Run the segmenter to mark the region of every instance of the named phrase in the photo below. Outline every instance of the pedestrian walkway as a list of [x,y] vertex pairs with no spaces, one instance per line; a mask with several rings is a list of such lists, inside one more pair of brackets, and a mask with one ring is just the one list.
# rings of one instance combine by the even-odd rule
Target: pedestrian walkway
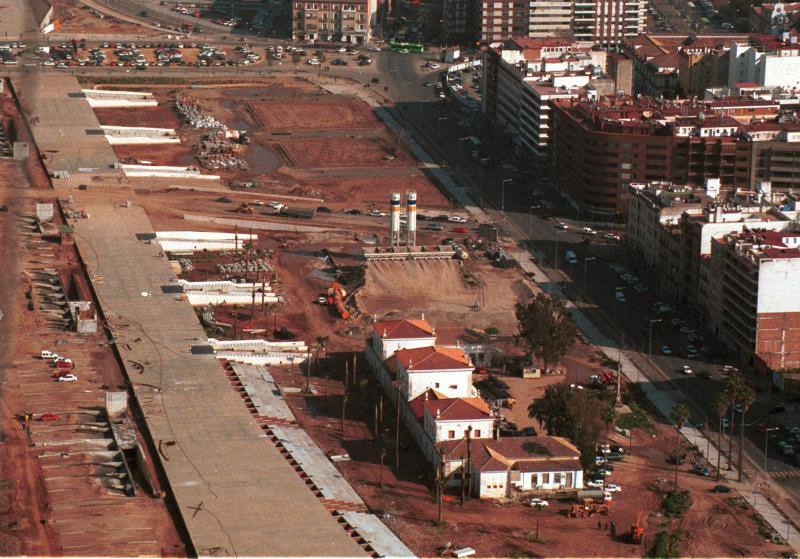
[[769,471],[770,478],[771,477],[778,479],[795,478],[800,477],[800,469],[785,469],[787,470]]

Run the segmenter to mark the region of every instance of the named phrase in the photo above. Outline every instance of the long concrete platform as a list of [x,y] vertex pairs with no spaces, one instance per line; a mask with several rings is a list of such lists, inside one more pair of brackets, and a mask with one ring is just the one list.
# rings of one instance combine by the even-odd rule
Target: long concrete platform
[[115,337],[117,346],[141,408],[196,554],[202,555],[275,556],[365,556],[364,551],[337,523],[251,417],[238,394],[232,389],[215,355],[191,349],[193,345],[208,344],[203,329],[188,302],[179,300],[172,288],[178,283],[159,246],[146,241],[154,232],[143,209],[93,205],[76,191],[76,201],[92,217],[73,221],[75,239],[105,317]]
[[102,130],[94,112],[90,107],[75,77],[67,73],[21,72],[12,77],[12,83],[30,125],[33,136],[49,173],[88,174],[122,174],[114,168],[117,159]]

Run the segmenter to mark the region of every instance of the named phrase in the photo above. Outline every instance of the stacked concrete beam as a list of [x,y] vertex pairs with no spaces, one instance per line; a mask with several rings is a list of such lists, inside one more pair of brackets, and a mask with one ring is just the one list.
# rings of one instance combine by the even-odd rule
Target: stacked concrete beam
[[116,91],[112,90],[81,89],[91,108],[115,108],[130,107],[135,108],[154,107],[159,104],[151,92]]
[[119,126],[109,126],[103,125],[101,127],[110,145],[164,144],[179,144],[180,140],[174,129],[168,128],[133,127]]

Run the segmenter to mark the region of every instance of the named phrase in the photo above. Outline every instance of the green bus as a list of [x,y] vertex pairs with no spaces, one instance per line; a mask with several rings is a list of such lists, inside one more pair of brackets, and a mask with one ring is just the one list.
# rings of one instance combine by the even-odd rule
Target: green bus
[[390,49],[392,52],[413,53],[424,53],[424,48],[423,44],[419,43],[415,43],[399,42],[392,41],[390,44]]

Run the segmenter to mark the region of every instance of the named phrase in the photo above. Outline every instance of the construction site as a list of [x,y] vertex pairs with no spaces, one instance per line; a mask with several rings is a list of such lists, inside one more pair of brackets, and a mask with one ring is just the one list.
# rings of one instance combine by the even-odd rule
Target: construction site
[[[526,379],[504,366],[519,356],[515,307],[541,290],[518,260],[519,248],[498,234],[497,225],[455,206],[449,194],[410,153],[408,137],[382,120],[382,102],[359,85],[285,73],[240,83],[233,79],[139,85],[53,74],[10,80],[0,99],[8,145],[0,157],[2,260],[11,263],[1,273],[4,386],[0,550],[9,555],[207,556],[212,555],[394,557],[421,556],[578,556],[643,556],[656,531],[680,531],[689,556],[780,556],[786,546],[765,541],[733,496],[711,493],[709,480],[683,473],[682,482],[696,496],[690,513],[675,521],[658,512],[674,467],[668,463],[670,426],[611,439],[632,449],[614,477],[626,490],[609,504],[554,501],[537,512],[526,497],[460,500],[456,491],[445,491],[439,523],[433,469],[399,420],[400,408],[387,398],[365,359],[364,345],[376,322],[424,316],[447,346],[468,349],[481,387],[489,386],[490,369],[504,421],[543,432],[526,414],[528,404],[558,378]],[[595,371],[589,344],[578,344],[565,359],[567,370]],[[30,145],[29,157],[14,157],[14,143]],[[608,521],[620,528],[609,536]]]

